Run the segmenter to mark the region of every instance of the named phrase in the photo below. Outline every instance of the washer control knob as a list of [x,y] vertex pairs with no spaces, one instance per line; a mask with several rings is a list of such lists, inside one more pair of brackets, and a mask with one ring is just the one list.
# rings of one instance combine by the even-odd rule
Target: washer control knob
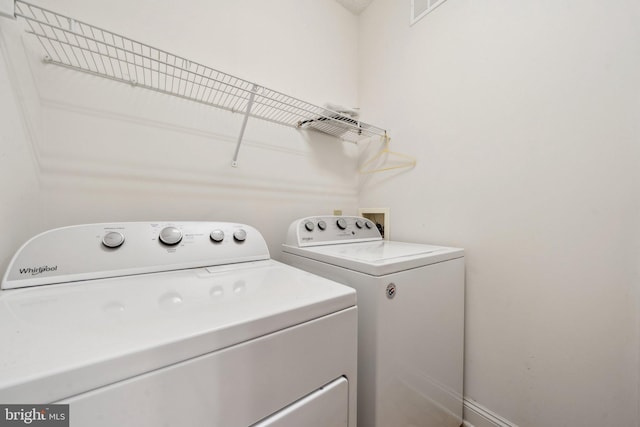
[[160,231],[159,238],[161,242],[167,245],[175,245],[179,243],[182,239],[183,235],[181,230],[173,226],[169,226],[164,228]]
[[358,229],[362,229],[364,227],[364,223],[363,221],[358,219],[359,220],[356,220],[355,224]]
[[310,232],[314,230],[315,226],[313,222],[309,221],[306,221],[304,225],[306,230]]
[[318,222],[318,228],[322,231],[326,230],[327,225],[325,221],[322,220]]
[[336,225],[337,225],[339,229],[344,230],[347,228],[347,223],[345,219],[344,218],[340,218],[336,221]]
[[371,222],[369,221],[367,221],[366,220],[365,225],[367,229],[371,229],[373,226]]
[[103,246],[110,248],[118,248],[124,243],[125,239],[124,235],[121,233],[112,231],[105,234],[102,240]]
[[223,241],[224,239],[224,233],[222,230],[218,229],[214,230],[210,233],[210,239],[214,242],[218,243]]
[[243,229],[237,229],[233,234],[234,240],[236,240],[238,242],[244,242],[246,239],[247,232]]

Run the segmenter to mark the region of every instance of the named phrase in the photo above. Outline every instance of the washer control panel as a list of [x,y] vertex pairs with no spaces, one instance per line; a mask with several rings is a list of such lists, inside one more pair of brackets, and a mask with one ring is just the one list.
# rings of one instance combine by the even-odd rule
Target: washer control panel
[[256,229],[247,225],[222,222],[133,222],[78,225],[51,230],[34,237],[22,246],[12,260],[2,281],[2,289],[18,288],[92,279],[228,264],[269,259],[270,255],[265,240]]
[[375,224],[370,220],[365,218],[349,216],[321,216],[319,217],[309,217],[300,219],[293,222],[290,227],[288,232],[286,244],[299,247],[343,243],[348,243],[368,241],[383,240]]

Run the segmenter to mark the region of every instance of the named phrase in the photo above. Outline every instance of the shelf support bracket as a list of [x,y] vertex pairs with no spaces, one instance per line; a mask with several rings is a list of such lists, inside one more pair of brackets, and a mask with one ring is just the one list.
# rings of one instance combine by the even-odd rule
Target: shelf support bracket
[[255,96],[258,90],[258,85],[254,84],[252,88],[250,96],[247,105],[243,121],[237,143],[232,163],[232,167],[238,167],[238,157],[240,148],[246,127],[251,111],[254,102]]

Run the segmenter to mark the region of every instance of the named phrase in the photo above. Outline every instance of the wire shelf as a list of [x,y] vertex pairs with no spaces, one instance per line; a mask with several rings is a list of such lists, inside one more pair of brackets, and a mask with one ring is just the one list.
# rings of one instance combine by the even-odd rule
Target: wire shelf
[[36,36],[46,53],[45,61],[58,65],[161,92],[235,112],[242,112],[249,116],[296,128],[307,128],[319,131],[353,142],[374,136],[386,136],[386,130],[359,121],[351,117],[301,100],[206,66],[182,57],[20,0],[16,0],[16,16],[24,19],[29,28],[27,32]]

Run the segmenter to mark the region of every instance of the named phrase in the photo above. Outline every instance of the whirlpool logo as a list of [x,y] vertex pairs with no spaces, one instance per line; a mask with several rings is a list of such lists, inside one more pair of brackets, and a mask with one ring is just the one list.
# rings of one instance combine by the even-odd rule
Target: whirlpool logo
[[20,268],[19,271],[20,274],[24,274],[37,275],[47,272],[52,272],[57,271],[58,265],[52,266],[44,265],[46,266],[36,267]]

